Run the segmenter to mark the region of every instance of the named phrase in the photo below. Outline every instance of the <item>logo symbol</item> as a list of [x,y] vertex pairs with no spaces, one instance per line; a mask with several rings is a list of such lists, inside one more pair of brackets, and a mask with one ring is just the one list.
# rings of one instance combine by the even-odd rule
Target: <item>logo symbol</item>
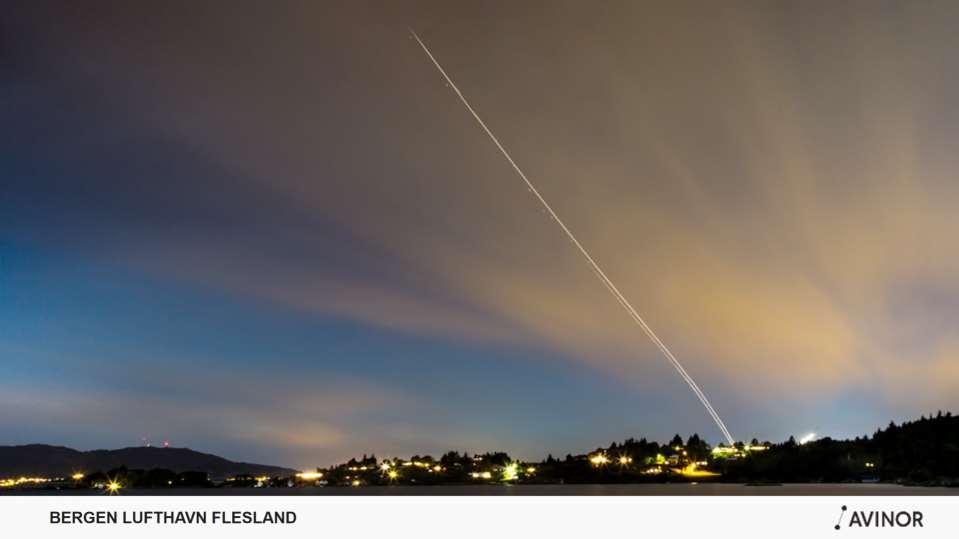
[[841,512],[834,527],[835,530],[839,530],[841,529],[841,525],[842,519],[844,515],[847,510],[847,506],[843,505],[842,507],[841,505]]

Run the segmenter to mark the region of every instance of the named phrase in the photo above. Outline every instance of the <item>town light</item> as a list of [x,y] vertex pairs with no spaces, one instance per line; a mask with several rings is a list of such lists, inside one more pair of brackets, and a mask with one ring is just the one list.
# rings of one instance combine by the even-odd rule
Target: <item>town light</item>
[[76,473],[71,476],[73,480],[78,481],[82,480],[85,477],[83,473]]
[[714,457],[727,457],[736,456],[739,452],[735,447],[717,446],[710,451]]
[[589,459],[591,463],[595,466],[601,466],[607,464],[609,461],[608,457],[604,454],[600,453],[593,456]]
[[687,477],[712,477],[720,475],[719,473],[709,471],[705,470],[697,470],[697,463],[692,463],[680,470],[681,474]]
[[18,486],[24,484],[40,484],[50,482],[52,479],[39,477],[26,477],[22,476],[18,478],[0,479],[0,487],[6,488]]
[[295,475],[302,480],[315,480],[319,479],[323,477],[323,472],[302,472]]
[[503,474],[503,481],[512,481],[517,479],[518,473],[518,465],[515,463],[511,463],[504,467]]
[[115,494],[120,490],[121,486],[117,481],[110,481],[107,485],[106,487],[107,491],[111,494]]

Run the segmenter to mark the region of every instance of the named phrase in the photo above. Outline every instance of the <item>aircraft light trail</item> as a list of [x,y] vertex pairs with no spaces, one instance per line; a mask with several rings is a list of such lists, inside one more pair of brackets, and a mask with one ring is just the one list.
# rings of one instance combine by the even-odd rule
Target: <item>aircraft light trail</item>
[[523,179],[527,186],[552,218],[562,229],[570,241],[577,247],[601,282],[674,367],[698,398],[731,446],[735,440],[720,417],[696,382],[688,373],[664,342],[656,334],[608,277],[589,253],[555,212],[474,109],[424,43],[413,30],[409,29],[411,35],[418,43],[476,121],[503,155],[518,175]]

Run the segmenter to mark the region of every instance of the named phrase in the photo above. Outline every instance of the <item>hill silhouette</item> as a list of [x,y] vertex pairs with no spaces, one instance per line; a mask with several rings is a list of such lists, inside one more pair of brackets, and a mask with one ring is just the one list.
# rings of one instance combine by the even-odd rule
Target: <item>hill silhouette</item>
[[66,447],[41,444],[0,446],[0,477],[35,476],[67,476],[79,472],[103,471],[124,467],[130,469],[164,469],[176,472],[204,472],[216,478],[231,475],[291,475],[295,470],[276,466],[233,461],[214,455],[183,448],[131,447],[113,450],[80,451]]

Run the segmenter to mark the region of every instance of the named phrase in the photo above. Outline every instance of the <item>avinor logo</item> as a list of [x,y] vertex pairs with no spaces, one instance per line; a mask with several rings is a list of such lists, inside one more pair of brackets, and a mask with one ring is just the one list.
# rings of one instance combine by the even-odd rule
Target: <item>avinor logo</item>
[[[923,513],[919,511],[857,511],[853,510],[846,522],[846,527],[853,528],[884,528],[897,527],[902,528],[923,527]],[[838,519],[834,527],[837,531],[842,528],[843,520],[848,509],[846,505],[843,505]]]

